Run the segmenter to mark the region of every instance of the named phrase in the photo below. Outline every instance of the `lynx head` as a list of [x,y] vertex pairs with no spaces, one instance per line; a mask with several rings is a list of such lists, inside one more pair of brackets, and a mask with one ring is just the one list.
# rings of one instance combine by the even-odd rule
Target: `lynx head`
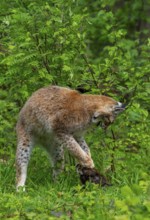
[[118,114],[125,110],[125,105],[110,98],[105,96],[100,96],[100,98],[99,102],[96,106],[92,120],[92,122],[97,124],[98,125],[102,123],[102,127],[106,128],[108,125],[112,123]]

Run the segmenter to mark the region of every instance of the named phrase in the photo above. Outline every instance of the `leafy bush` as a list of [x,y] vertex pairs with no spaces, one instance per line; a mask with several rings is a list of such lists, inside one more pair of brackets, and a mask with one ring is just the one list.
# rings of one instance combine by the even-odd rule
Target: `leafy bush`
[[[1,192],[2,210],[0,218],[5,219],[56,219],[58,215],[62,219],[145,219],[149,219],[150,212],[149,191],[150,123],[149,111],[150,95],[150,78],[149,71],[150,67],[149,56],[150,43],[149,32],[149,14],[150,2],[138,0],[133,2],[117,0],[86,1],[82,0],[73,1],[55,0],[50,1],[34,0],[14,1],[1,0],[0,27],[1,42],[0,47],[0,134],[0,171],[2,175],[1,184],[2,188]],[[34,151],[29,170],[29,193],[21,195],[14,194],[14,163],[16,139],[15,134],[15,126],[19,111],[30,94],[39,88],[51,84],[74,87],[83,92],[108,95],[127,104],[127,110],[117,118],[114,124],[105,131],[100,128],[93,128],[88,132],[86,137],[91,148],[92,154],[97,167],[108,176],[113,184],[112,188],[103,190],[90,185],[84,191],[77,185],[79,180],[75,176],[74,166],[68,165],[66,173],[60,177],[60,185],[54,186],[50,177],[46,177],[50,168],[45,155],[38,149]]]

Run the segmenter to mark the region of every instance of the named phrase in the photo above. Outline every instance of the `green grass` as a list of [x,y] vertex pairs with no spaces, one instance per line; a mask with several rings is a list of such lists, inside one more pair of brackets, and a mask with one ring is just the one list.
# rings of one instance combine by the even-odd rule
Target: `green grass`
[[51,178],[51,170],[45,152],[36,149],[31,159],[28,172],[28,177],[26,185],[26,192],[16,192],[15,187],[15,175],[14,158],[6,161],[1,161],[0,166],[0,173],[1,177],[0,184],[0,219],[11,219],[16,220],[20,219],[48,220],[62,219],[71,220],[93,220],[97,219],[112,220],[126,220],[130,219],[141,220],[150,220],[150,180],[148,174],[139,166],[133,166],[134,160],[126,168],[126,170],[120,170],[118,165],[118,174],[114,176],[112,173],[112,180],[113,186],[103,188],[89,183],[85,188],[82,187],[73,165],[68,165],[65,172],[60,177],[58,181],[54,183]]

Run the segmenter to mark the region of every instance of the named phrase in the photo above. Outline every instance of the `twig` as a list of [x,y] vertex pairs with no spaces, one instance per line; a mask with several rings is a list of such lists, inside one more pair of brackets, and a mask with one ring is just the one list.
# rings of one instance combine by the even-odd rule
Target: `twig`
[[112,157],[111,162],[111,170],[114,174],[116,170],[115,165],[115,156],[114,158],[115,151],[117,148],[116,143],[116,139],[113,129],[111,129],[112,137],[114,141],[114,145],[112,150],[113,150],[112,154],[111,155],[111,159]]
[[[75,47],[78,52],[84,60],[88,67],[94,82],[95,85],[98,89],[99,87],[94,75],[95,75],[95,72],[89,63],[88,60],[87,56],[84,54],[80,54],[80,49],[79,51],[78,47]],[[72,28],[71,27],[71,31],[75,33],[79,41],[80,42],[81,42],[80,38],[78,36]]]
[[[35,38],[38,49],[41,55],[43,55],[43,53],[42,49],[40,45],[38,36],[36,34]],[[47,61],[47,57],[45,61],[44,57],[43,56],[42,61],[43,59],[43,63],[48,73],[50,74],[50,69]]]
[[132,106],[134,99],[135,94],[137,90],[137,84],[134,88],[131,101],[130,102],[126,107],[125,109],[127,109],[131,106]]
[[85,54],[80,55],[82,56],[86,63],[88,67],[92,77],[97,88],[99,88],[99,87],[94,75],[95,75],[95,72],[89,63],[87,58]]

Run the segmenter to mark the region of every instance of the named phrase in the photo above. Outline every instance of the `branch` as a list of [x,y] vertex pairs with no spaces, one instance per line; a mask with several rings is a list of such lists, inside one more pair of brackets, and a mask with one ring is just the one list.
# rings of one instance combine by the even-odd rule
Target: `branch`
[[80,52],[78,48],[76,46],[76,49],[81,56],[84,60],[88,67],[94,82],[95,85],[98,89],[99,87],[94,75],[95,75],[95,72],[91,66],[88,61],[88,59],[85,54],[80,54]]
[[113,129],[111,129],[112,137],[114,141],[114,145],[112,151],[113,149],[113,153],[111,155],[112,159],[111,160],[111,170],[114,174],[116,170],[115,165],[115,160],[114,155],[115,151],[117,148],[116,143],[115,145],[116,139]]
[[[44,57],[42,57],[43,63],[48,73],[50,74],[50,69],[48,63],[47,56],[45,61]],[[37,35],[36,34],[35,38],[38,49],[41,55],[43,55],[43,52],[41,46],[39,44],[39,39]],[[34,38],[34,37],[33,36],[33,38]]]

